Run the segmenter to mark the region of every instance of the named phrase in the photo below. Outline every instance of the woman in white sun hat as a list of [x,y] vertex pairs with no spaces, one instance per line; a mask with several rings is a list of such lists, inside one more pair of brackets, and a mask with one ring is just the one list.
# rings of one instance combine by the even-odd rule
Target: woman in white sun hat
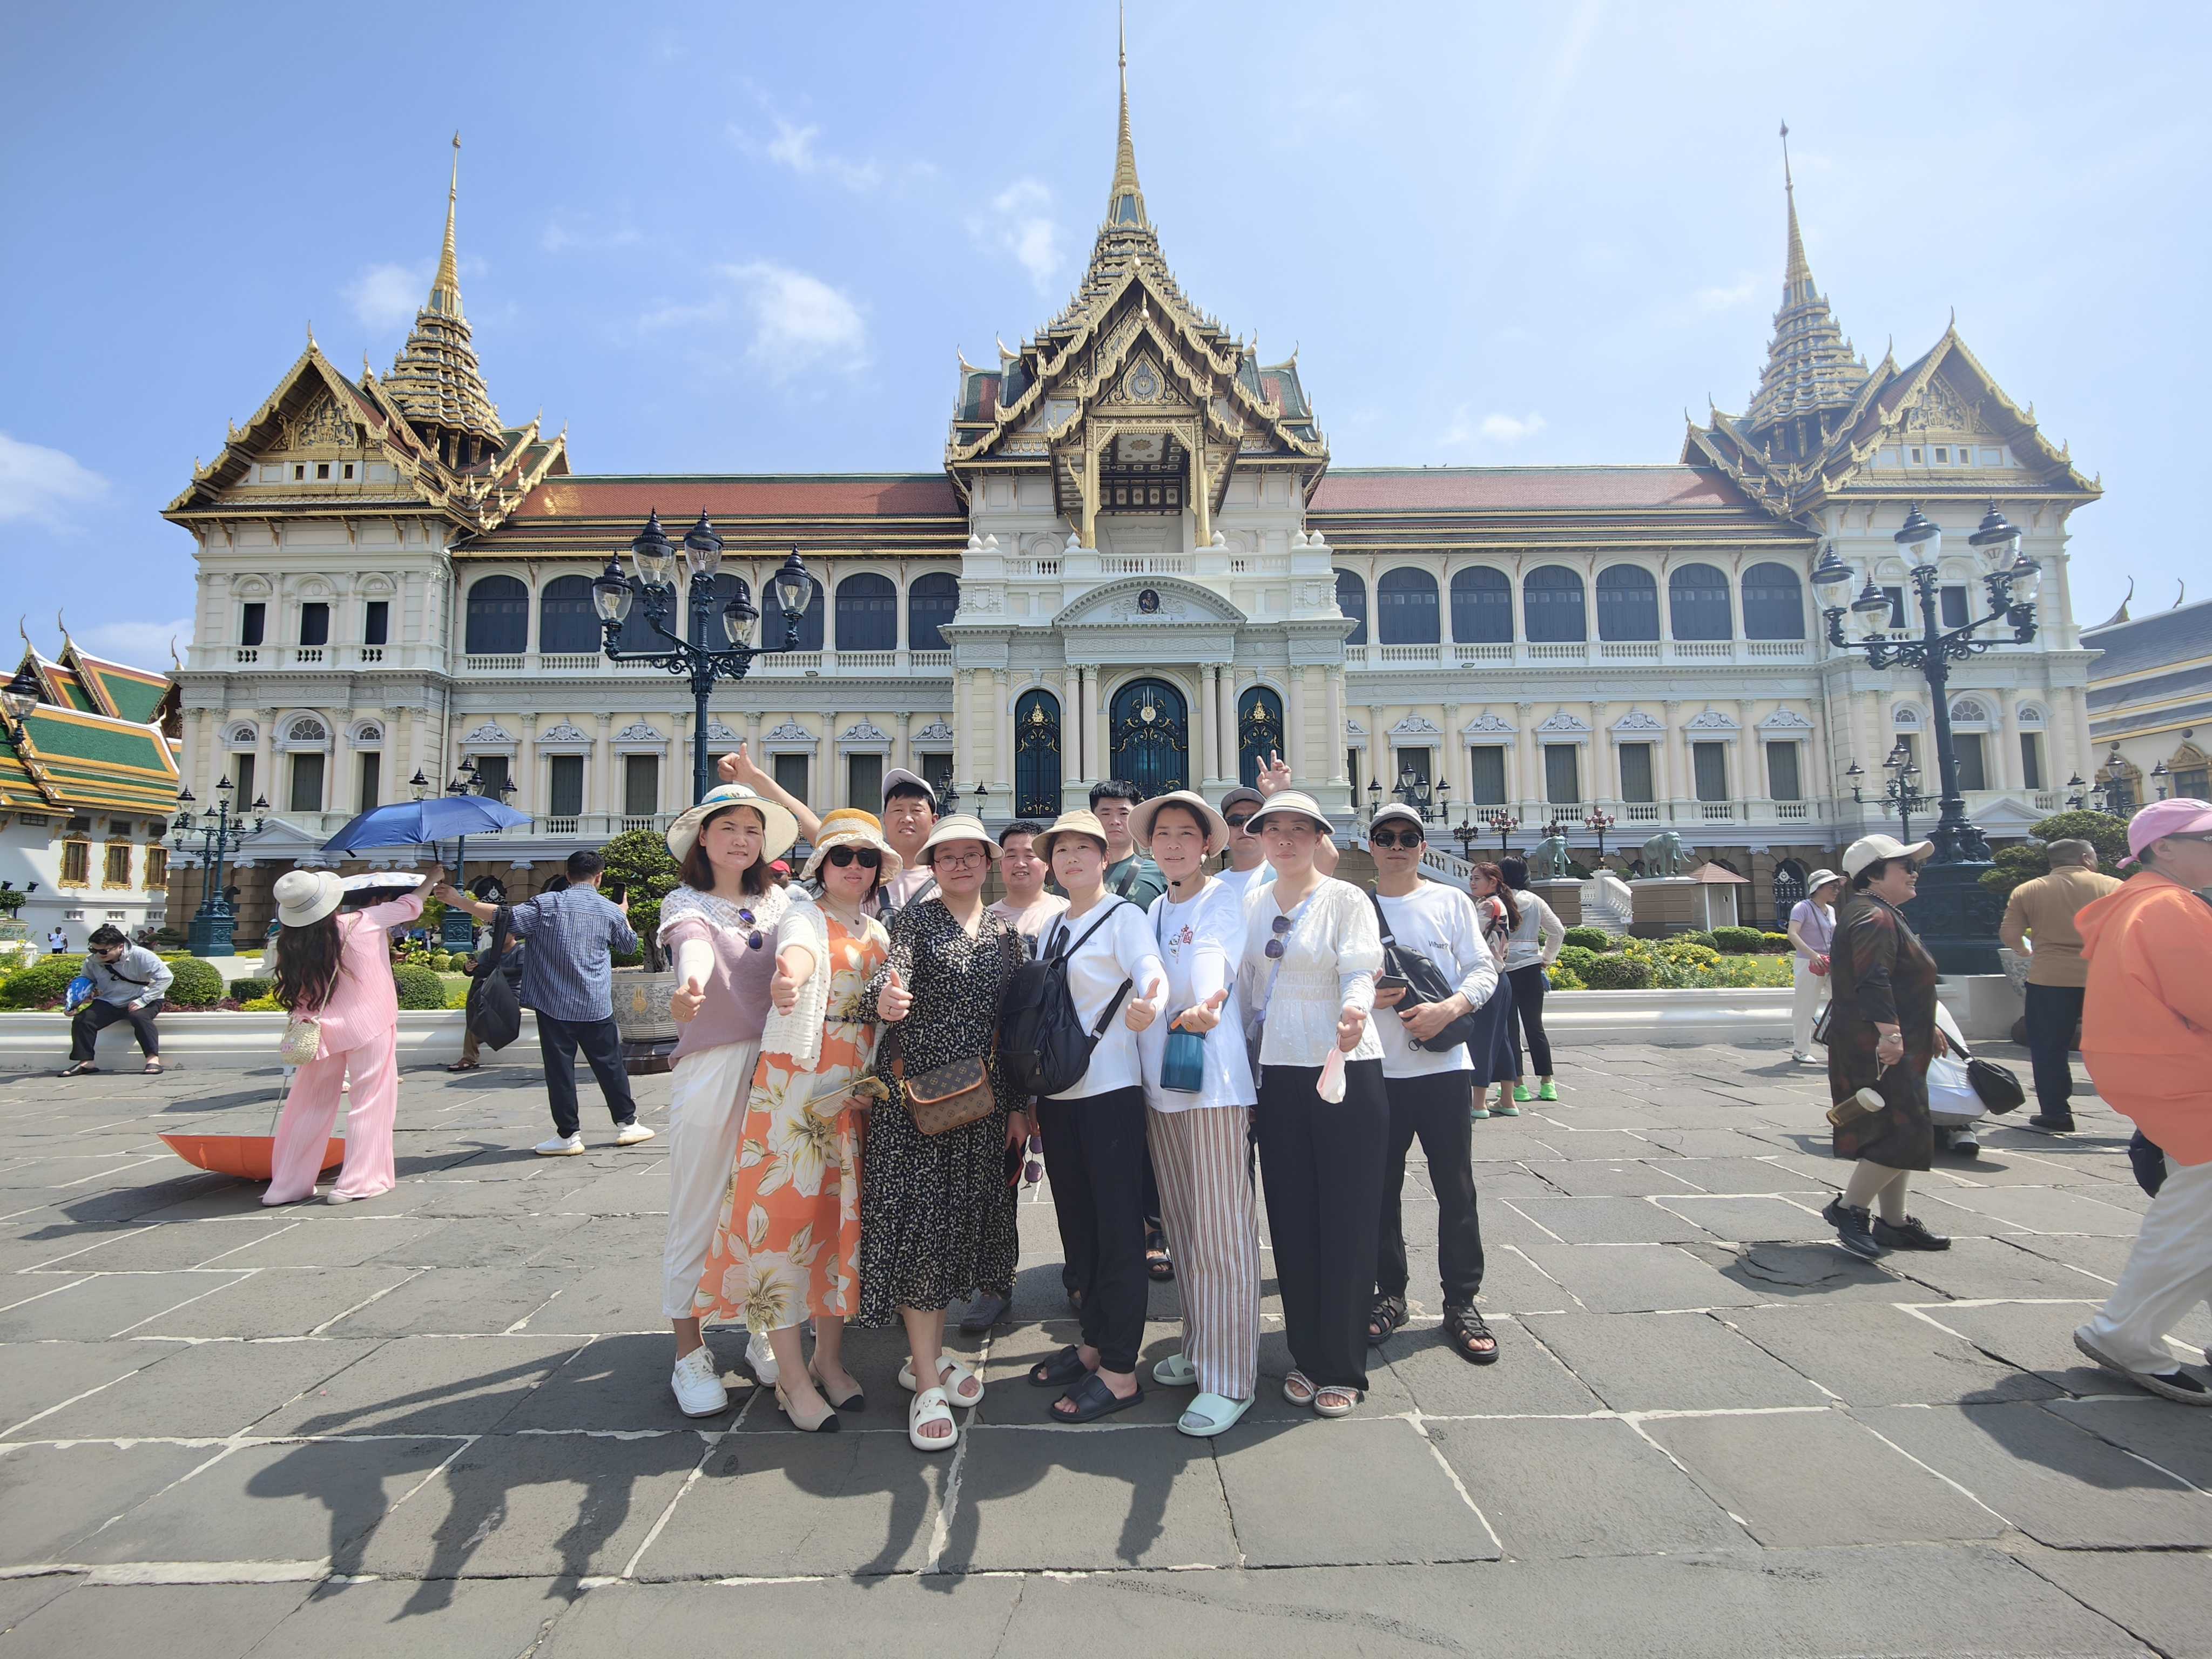
[[[866,909],[901,864],[872,813],[842,808],[823,818],[800,879],[821,884],[818,901],[801,887],[777,929],[770,1006],[743,1123],[733,1180],[728,1184],[694,1307],[702,1319],[740,1320],[769,1340],[778,1376],[777,1401],[794,1425],[808,1431],[836,1431],[839,1413],[864,1408],[861,1389],[843,1363],[843,1328],[858,1310],[860,1128],[854,1085],[869,1072],[878,1029],[859,1012],[862,993],[887,956],[887,933]],[[817,1340],[811,1367],[801,1349],[802,1324],[811,1318]]]
[[[681,884],[661,901],[658,939],[674,961],[679,983],[671,1009],[682,1030],[674,1054],[669,1127],[671,1194],[663,1261],[663,1312],[674,1329],[677,1348],[672,1387],[684,1414],[708,1417],[727,1408],[727,1395],[694,1307],[725,1191],[735,1168],[744,1110],[757,1065],[776,965],[775,933],[789,904],[789,890],[774,884],[767,866],[796,840],[797,823],[788,810],[740,783],[715,787],[670,826],[665,840],[681,872]],[[747,1351],[762,1381],[773,1383],[778,1377],[768,1343],[760,1338]]]
[[315,1023],[314,1056],[300,1063],[277,1127],[265,1205],[289,1204],[313,1195],[346,1083],[351,1079],[344,1162],[327,1201],[337,1204],[380,1194],[396,1186],[393,1146],[398,1080],[395,1043],[398,1009],[386,930],[412,921],[422,913],[425,893],[443,878],[440,867],[425,886],[383,903],[340,915],[346,883],[333,870],[292,870],[278,877],[272,888],[280,931],[273,946],[276,998],[292,1012],[295,1025]]
[[1826,868],[1814,870],[1807,879],[1804,896],[1793,906],[1787,921],[1788,936],[1794,949],[1791,1058],[1801,1064],[1814,1060],[1812,1033],[1820,1000],[1826,992],[1836,919],[1835,908],[1845,887],[1842,877]]

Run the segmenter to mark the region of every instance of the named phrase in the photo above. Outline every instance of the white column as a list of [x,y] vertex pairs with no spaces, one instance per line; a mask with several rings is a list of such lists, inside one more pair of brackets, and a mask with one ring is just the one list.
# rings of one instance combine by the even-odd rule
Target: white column
[[1656,793],[1662,802],[1671,803],[1684,793],[1681,769],[1682,762],[1678,757],[1678,702],[1666,699],[1662,704],[1662,717],[1666,726],[1658,745],[1661,762],[1661,781]]
[[2017,694],[2012,688],[2004,688],[1998,692],[2001,715],[1997,753],[1990,769],[1995,788],[2014,789],[2021,787]]
[[1305,670],[1295,665],[1291,668],[1286,682],[1285,719],[1285,760],[1291,775],[1300,787],[1310,787],[1306,762],[1305,702]]
[[1084,712],[1085,774],[1088,781],[1099,781],[1106,776],[1106,744],[1104,740],[1107,714],[1100,705],[1102,690],[1099,671],[1097,665],[1087,665],[1083,667],[1082,702]]
[[1194,727],[1193,783],[1200,787],[1217,782],[1220,775],[1221,744],[1217,665],[1200,664],[1197,670],[1197,708]]
[[1013,776],[1013,722],[1010,670],[994,670],[993,684],[996,702],[990,728],[994,733],[994,791],[1002,799],[1010,799]]
[[585,811],[609,815],[617,814],[622,806],[616,795],[617,785],[611,745],[614,717],[611,713],[598,715],[599,732],[586,764],[591,775]]
[[1238,779],[1241,769],[1241,751],[1238,726],[1237,669],[1233,662],[1220,665],[1214,690],[1217,697],[1217,724],[1223,735],[1224,758],[1219,772],[1224,780],[1233,784]]
[[1086,752],[1084,746],[1086,721],[1083,705],[1081,670],[1073,665],[1064,665],[1063,672],[1060,742],[1063,786],[1085,778]]
[[891,767],[899,769],[911,769],[909,739],[909,734],[912,714],[910,711],[901,711],[895,716],[896,732]]
[[953,766],[953,783],[956,789],[962,787],[962,781],[969,775],[974,748],[969,716],[972,670],[956,669],[954,678],[954,708],[953,720],[955,743]]
[[[1341,786],[1346,782],[1346,738],[1343,671],[1340,665],[1329,666],[1325,672],[1325,683],[1328,753],[1328,779],[1332,785]],[[1455,781],[1455,792],[1462,787]]]

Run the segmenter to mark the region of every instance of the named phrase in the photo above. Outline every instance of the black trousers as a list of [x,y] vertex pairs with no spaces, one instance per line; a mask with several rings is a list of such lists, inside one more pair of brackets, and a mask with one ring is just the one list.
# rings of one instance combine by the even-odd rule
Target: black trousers
[[2042,986],[2029,982],[2025,988],[2025,1019],[2039,1115],[2070,1121],[2072,1083],[2069,1054],[2083,1012],[2086,988]]
[[1148,1297],[1141,1171],[1146,1161],[1146,1108],[1142,1088],[1133,1087],[1076,1100],[1045,1100],[1038,1103],[1044,1153],[1065,1257],[1081,1296],[1080,1319],[1083,1342],[1100,1352],[1103,1370],[1133,1372],[1141,1343]]
[[94,1059],[97,1032],[118,1021],[129,1022],[144,1055],[149,1059],[158,1056],[159,1040],[154,1020],[165,1004],[160,999],[140,1009],[96,1000],[82,1006],[72,1018],[71,1060],[74,1064]]
[[580,1047],[603,1092],[617,1127],[635,1121],[636,1109],[622,1060],[620,1036],[614,1018],[571,1022],[552,1018],[540,1011],[536,1018],[550,1103],[557,1134],[568,1138],[579,1133],[580,1121],[574,1060]]
[[1553,1075],[1553,1060],[1549,1042],[1542,1024],[1542,1007],[1547,983],[1541,964],[1533,963],[1509,971],[1513,995],[1513,1011],[1520,1030],[1515,1044],[1516,1079],[1527,1075],[1519,1064],[1522,1038],[1535,1075],[1542,1078]]
[[1401,1193],[1408,1151],[1419,1136],[1438,1203],[1438,1249],[1442,1293],[1446,1308],[1471,1307],[1480,1287],[1485,1263],[1472,1166],[1471,1073],[1459,1072],[1384,1079],[1389,1114],[1389,1133],[1383,1170],[1376,1288],[1377,1296],[1404,1296],[1409,1278],[1401,1212]]
[[1367,1388],[1365,1324],[1376,1279],[1376,1249],[1390,1126],[1380,1059],[1346,1061],[1345,1099],[1325,1103],[1316,1092],[1321,1069],[1264,1066],[1259,1089],[1260,1159],[1275,1272],[1292,1363],[1317,1387]]

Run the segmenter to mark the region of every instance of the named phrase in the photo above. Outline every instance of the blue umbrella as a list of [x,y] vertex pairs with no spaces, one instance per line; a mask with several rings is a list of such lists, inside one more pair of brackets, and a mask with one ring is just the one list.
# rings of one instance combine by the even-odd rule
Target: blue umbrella
[[323,845],[325,852],[349,852],[384,847],[422,845],[473,834],[491,833],[508,825],[528,823],[529,815],[489,797],[469,794],[437,796],[377,807],[358,815]]

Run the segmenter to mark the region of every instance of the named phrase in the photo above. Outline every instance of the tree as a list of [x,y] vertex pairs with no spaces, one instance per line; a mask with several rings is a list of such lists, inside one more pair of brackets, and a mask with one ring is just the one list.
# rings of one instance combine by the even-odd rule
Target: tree
[[2031,841],[2002,849],[1995,855],[1995,867],[1980,877],[1981,884],[2002,899],[2008,899],[2014,890],[2027,881],[2049,873],[2047,843],[2060,839],[2088,840],[2097,849],[2100,868],[2108,873],[2124,874],[2115,867],[2128,853],[2125,820],[2106,812],[2083,810],[2063,812],[2038,822],[2031,828]]
[[679,883],[678,868],[660,833],[641,830],[622,833],[600,849],[606,866],[605,882],[621,882],[627,885],[629,921],[643,945],[648,965],[658,972],[666,966],[656,940],[660,900]]

